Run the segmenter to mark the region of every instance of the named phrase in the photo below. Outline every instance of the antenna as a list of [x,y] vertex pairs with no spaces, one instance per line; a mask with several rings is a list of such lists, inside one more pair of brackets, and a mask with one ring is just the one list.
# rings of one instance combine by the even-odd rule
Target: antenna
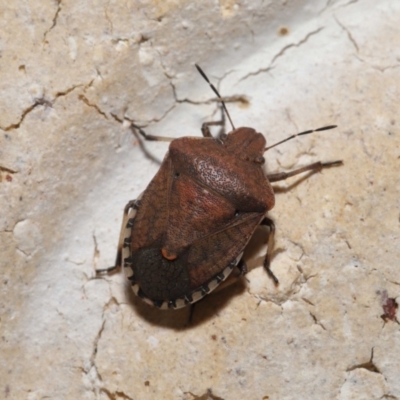
[[266,151],[276,146],[292,139],[298,136],[305,135],[315,132],[323,131],[333,129],[337,127],[337,125],[329,125],[331,126],[322,127],[317,129],[311,130],[309,130],[292,135],[285,139],[270,146],[266,147],[264,151]]
[[229,120],[233,130],[235,129],[234,125],[228,111],[224,102],[221,96],[213,84],[211,83],[206,75],[202,69],[196,64],[195,65],[198,71],[201,75],[206,81],[210,86],[211,88],[220,100],[222,104],[224,110]]

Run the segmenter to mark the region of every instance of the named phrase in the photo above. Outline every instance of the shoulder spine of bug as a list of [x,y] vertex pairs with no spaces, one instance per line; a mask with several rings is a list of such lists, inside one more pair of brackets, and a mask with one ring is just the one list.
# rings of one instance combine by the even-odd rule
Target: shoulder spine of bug
[[324,168],[341,165],[342,161],[324,162],[319,161],[292,171],[265,175],[262,167],[265,161],[263,156],[264,152],[295,137],[332,129],[337,126],[333,125],[298,133],[267,147],[264,136],[251,128],[243,127],[235,129],[225,103],[217,90],[200,67],[196,65],[197,69],[219,99],[232,127],[232,131],[214,139],[209,129],[209,125],[221,125],[220,121],[203,123],[201,130],[205,139],[183,137],[178,139],[149,135],[139,126],[132,123],[132,129],[138,131],[145,140],[158,140],[170,142],[169,150],[158,172],[144,192],[135,200],[129,201],[125,208],[115,266],[96,272],[101,273],[114,271],[123,266],[127,279],[131,282],[133,291],[147,303],[162,309],[176,309],[198,301],[213,290],[228,277],[234,267],[238,266],[243,274],[248,270],[242,259],[244,249],[258,225],[269,226],[268,248],[264,261],[264,268],[277,286],[278,280],[272,272],[270,266],[275,228],[274,222],[265,215],[273,208],[275,200],[273,190],[269,183],[280,181],[307,171],[318,171]]

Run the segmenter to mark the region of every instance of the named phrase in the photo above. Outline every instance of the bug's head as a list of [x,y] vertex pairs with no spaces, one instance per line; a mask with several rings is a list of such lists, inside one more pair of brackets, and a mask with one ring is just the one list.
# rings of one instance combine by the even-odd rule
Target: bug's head
[[264,164],[265,160],[263,156],[265,149],[266,141],[263,135],[256,132],[253,128],[243,127],[236,129],[235,128],[224,101],[218,91],[208,78],[201,68],[196,63],[195,65],[198,71],[210,86],[211,88],[220,100],[224,111],[229,120],[233,130],[227,135],[223,134],[219,138],[229,150],[239,158],[260,164]]
[[241,127],[234,130],[222,138],[225,147],[239,158],[254,162],[258,164],[264,164],[265,160],[263,156],[265,149],[266,141],[263,135],[257,132],[252,128],[246,127]]

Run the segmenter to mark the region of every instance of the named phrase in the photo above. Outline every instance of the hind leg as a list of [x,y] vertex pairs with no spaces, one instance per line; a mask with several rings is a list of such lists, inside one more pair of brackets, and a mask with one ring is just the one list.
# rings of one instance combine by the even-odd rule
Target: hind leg
[[122,250],[125,245],[130,245],[127,243],[125,243],[124,233],[126,228],[130,228],[133,223],[133,219],[128,219],[129,212],[130,208],[137,209],[139,205],[139,200],[132,200],[127,203],[124,209],[123,217],[123,221],[121,227],[119,240],[118,245],[116,258],[115,265],[104,269],[100,269],[96,270],[96,274],[104,274],[116,271],[121,268],[122,260]]
[[271,258],[273,250],[274,245],[275,225],[273,221],[270,218],[266,217],[261,221],[260,225],[264,225],[268,226],[270,230],[268,238],[268,247],[266,255],[264,261],[264,267],[267,273],[271,278],[274,282],[276,286],[280,283],[276,277],[273,273],[270,268]]

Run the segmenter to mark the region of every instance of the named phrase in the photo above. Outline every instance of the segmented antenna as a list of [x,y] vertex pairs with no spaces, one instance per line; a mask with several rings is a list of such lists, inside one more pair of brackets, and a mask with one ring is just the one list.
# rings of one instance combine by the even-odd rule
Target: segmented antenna
[[224,102],[221,96],[213,84],[211,83],[206,75],[202,69],[196,64],[195,65],[198,71],[201,75],[206,81],[210,86],[211,88],[220,100],[222,104],[224,110],[229,120],[233,130],[235,129],[234,125],[228,111]]
[[329,125],[331,126],[322,127],[317,129],[311,130],[309,130],[292,135],[285,139],[270,146],[266,147],[264,151],[266,151],[276,146],[292,139],[298,136],[305,135],[315,132],[323,131],[333,129],[337,127],[337,125]]

